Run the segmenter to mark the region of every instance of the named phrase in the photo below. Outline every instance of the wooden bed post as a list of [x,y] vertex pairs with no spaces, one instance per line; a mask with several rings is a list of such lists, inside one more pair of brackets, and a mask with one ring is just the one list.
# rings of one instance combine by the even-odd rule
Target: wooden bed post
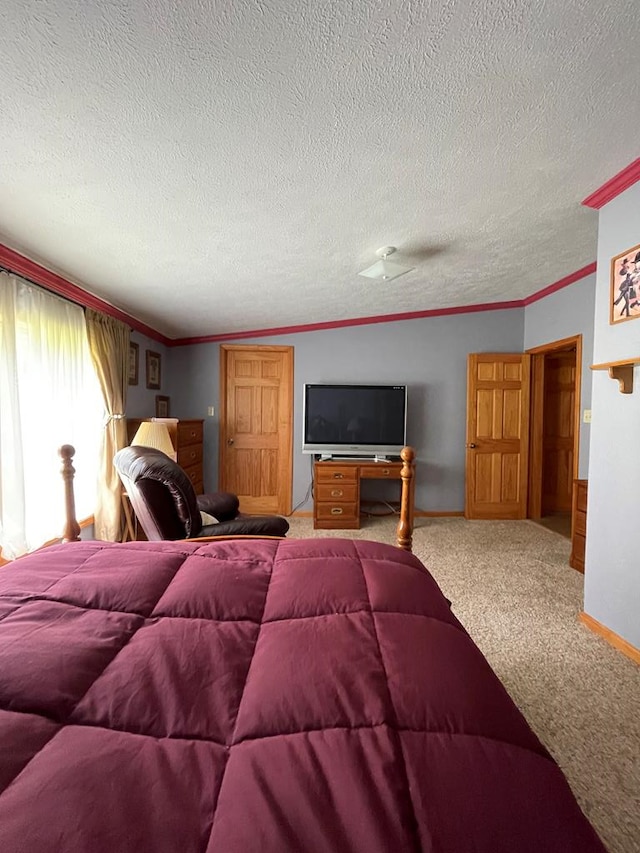
[[72,462],[73,457],[75,453],[75,448],[70,445],[64,445],[60,447],[58,452],[62,459],[62,465],[61,472],[64,480],[65,494],[65,526],[62,536],[62,542],[80,541],[80,527],[75,516],[75,503],[73,485],[73,480],[75,472]]
[[397,529],[397,546],[404,550],[411,551],[412,547],[414,500],[414,469],[415,451],[411,446],[405,446],[400,453],[403,464],[401,471],[402,486],[400,515],[400,519]]

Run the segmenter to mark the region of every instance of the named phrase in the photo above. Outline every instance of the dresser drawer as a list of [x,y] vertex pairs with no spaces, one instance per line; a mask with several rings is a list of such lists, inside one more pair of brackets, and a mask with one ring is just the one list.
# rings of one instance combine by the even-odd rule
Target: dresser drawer
[[402,465],[402,463],[378,463],[360,466],[360,477],[364,479],[399,479]]
[[586,512],[581,510],[575,510],[575,526],[574,530],[575,534],[579,535],[583,537],[586,536]]
[[319,483],[316,485],[315,492],[316,501],[320,502],[347,503],[357,501],[357,492],[358,490],[357,483],[340,482],[336,481],[330,483]]
[[587,481],[576,481],[575,485],[576,493],[575,491],[576,499],[576,508],[586,512],[587,506]]
[[177,462],[184,470],[191,466],[202,465],[203,453],[202,443],[190,445],[179,446],[177,456]]
[[203,423],[200,421],[180,421],[177,426],[177,439],[178,449],[191,444],[202,443],[203,439]]
[[193,485],[196,495],[203,494],[204,490],[203,486],[202,467],[200,464],[183,469],[191,481]]
[[575,534],[574,535],[572,543],[572,548],[570,560],[570,565],[579,571],[584,572],[585,562],[586,539],[583,535]]
[[331,465],[329,466],[317,465],[315,469],[316,473],[316,477],[319,482],[348,481],[353,483],[357,483],[357,468],[353,466],[337,466]]

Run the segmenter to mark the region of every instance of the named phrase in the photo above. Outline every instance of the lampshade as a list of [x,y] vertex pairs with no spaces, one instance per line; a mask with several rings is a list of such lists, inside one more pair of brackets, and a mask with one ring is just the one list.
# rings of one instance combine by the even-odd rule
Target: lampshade
[[143,421],[140,425],[131,443],[133,445],[151,447],[160,450],[175,461],[176,459],[176,453],[171,440],[167,426],[163,423]]

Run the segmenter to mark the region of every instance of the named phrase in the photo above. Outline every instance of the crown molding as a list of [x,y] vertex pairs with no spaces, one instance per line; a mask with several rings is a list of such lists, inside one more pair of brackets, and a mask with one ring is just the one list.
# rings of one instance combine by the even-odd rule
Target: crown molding
[[242,339],[321,331],[332,329],[381,323],[396,322],[415,319],[498,310],[506,310],[524,307],[524,299],[491,303],[486,303],[428,310],[353,318],[309,324],[225,333],[216,335],[177,339],[171,341],[170,346],[178,346],[229,341]]
[[525,298],[523,301],[525,307],[550,295],[587,276],[596,272],[597,265],[595,261],[588,265]]
[[610,201],[635,183],[640,180],[640,158],[638,158],[610,179],[581,202],[585,206],[598,210]]
[[523,308],[595,272],[597,267],[595,261],[588,265],[523,299],[381,315],[353,318],[309,324],[285,326],[225,333],[212,335],[171,339],[82,288],[5,245],[0,244],[0,265],[84,307],[89,307],[121,320],[140,333],[170,348],[180,346],[230,341],[320,331],[364,325],[491,311]]
[[171,340],[155,330],[81,287],[3,244],[0,244],[0,265],[42,287],[84,307],[90,308],[120,320],[142,334],[164,345],[171,345]]

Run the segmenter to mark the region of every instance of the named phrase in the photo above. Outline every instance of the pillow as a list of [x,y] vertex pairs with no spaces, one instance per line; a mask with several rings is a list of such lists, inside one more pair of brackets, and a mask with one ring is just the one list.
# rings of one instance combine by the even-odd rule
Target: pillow
[[207,526],[219,523],[217,519],[211,515],[207,513],[201,511],[200,513],[203,526]]

